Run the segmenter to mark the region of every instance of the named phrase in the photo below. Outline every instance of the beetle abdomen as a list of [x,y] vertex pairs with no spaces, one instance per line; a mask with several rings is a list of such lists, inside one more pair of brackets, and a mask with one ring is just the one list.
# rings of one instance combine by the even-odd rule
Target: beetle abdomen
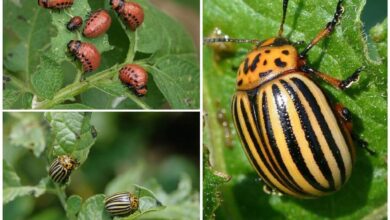
[[354,153],[353,147],[349,140],[348,134],[344,132],[324,94],[316,84],[302,73],[290,73],[290,74],[282,76],[260,86],[255,94],[251,95],[243,91],[238,91],[233,99],[232,110],[236,126],[244,146],[246,153],[252,164],[265,182],[272,187],[284,193],[299,197],[308,198],[321,196],[331,193],[340,189],[350,176],[352,168]]

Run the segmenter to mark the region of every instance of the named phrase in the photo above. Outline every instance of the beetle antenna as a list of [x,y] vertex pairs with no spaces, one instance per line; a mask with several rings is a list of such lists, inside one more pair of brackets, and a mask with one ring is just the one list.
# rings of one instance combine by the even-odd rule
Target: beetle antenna
[[261,42],[261,41],[254,39],[240,39],[230,38],[226,36],[222,38],[204,38],[203,43],[206,44],[218,43],[225,42],[242,43],[260,44]]
[[283,33],[284,29],[284,25],[286,17],[288,2],[288,0],[283,0],[283,13],[282,20],[280,26],[279,33],[278,31],[278,36],[281,37]]

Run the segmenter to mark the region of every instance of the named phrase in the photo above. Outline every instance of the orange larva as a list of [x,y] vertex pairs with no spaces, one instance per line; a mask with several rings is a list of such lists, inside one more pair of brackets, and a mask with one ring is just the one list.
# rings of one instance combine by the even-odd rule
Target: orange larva
[[103,34],[110,28],[111,24],[112,21],[110,16],[107,11],[101,9],[96,11],[92,13],[91,14],[86,22],[86,25],[83,31],[83,35],[86,37],[93,38],[97,37]]
[[61,9],[68,8],[72,6],[74,2],[74,0],[38,0],[38,5],[42,6],[41,7],[53,9]]
[[138,3],[132,2],[126,2],[123,0],[110,0],[110,5],[111,3],[112,7],[123,20],[125,21],[132,31],[134,31],[143,23],[144,19],[144,13],[143,9]]
[[91,72],[97,69],[100,65],[101,57],[99,52],[93,44],[74,40],[71,40],[68,44],[67,46],[69,51],[78,59],[79,59],[82,64],[84,73],[85,72]]
[[142,67],[136,64],[128,64],[122,68],[119,72],[119,78],[122,82],[124,84],[130,88],[134,89],[135,94],[139,96],[143,96],[146,95],[147,91],[148,74],[147,73]]

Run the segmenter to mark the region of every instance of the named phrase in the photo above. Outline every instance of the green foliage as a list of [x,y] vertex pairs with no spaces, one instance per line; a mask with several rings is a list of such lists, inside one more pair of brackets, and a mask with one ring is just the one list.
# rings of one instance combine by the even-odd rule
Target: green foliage
[[[344,92],[318,81],[334,103],[341,102],[353,112],[354,131],[369,143],[370,148],[375,149],[378,156],[370,156],[362,149],[357,148],[357,159],[351,179],[342,190],[328,197],[312,200],[299,200],[287,196],[281,197],[267,195],[263,191],[257,175],[247,159],[236,135],[231,117],[228,118],[228,127],[234,135],[232,146],[225,146],[225,127],[218,123],[217,114],[221,108],[226,110],[229,116],[231,98],[235,91],[235,72],[231,69],[238,66],[253,45],[238,44],[236,53],[231,57],[218,61],[214,59],[213,50],[209,47],[204,47],[204,107],[207,114],[204,136],[205,141],[204,145],[210,152],[211,169],[233,177],[230,181],[222,186],[219,192],[222,198],[221,204],[216,212],[212,212],[214,207],[221,201],[212,184],[218,176],[209,171],[204,180],[205,187],[204,200],[211,203],[210,209],[203,215],[207,219],[222,219],[226,218],[237,219],[252,219],[261,217],[265,219],[359,219],[370,217],[370,213],[380,213],[373,216],[386,216],[387,186],[386,182],[387,122],[387,40],[386,21],[376,27],[370,34],[375,43],[368,46],[362,33],[362,24],[359,18],[366,1],[358,0],[344,1],[345,13],[341,22],[332,35],[315,46],[309,54],[308,60],[312,67],[337,78],[344,79],[360,66],[367,66],[360,81]],[[239,1],[207,0],[204,4],[204,36],[208,36],[216,26],[232,38],[259,39],[261,40],[276,36],[280,23],[282,10],[281,1],[264,2],[259,0]],[[285,35],[294,42],[303,40],[309,43],[333,16],[337,1],[294,1],[290,0],[285,27]],[[207,164],[203,165],[207,171]]]
[[203,164],[204,170],[203,179],[208,181],[204,181],[203,188],[203,194],[205,199],[203,201],[203,215],[205,219],[210,219],[215,218],[214,213],[219,206],[221,202],[221,197],[219,191],[221,186],[229,181],[231,178],[222,173],[213,170],[209,163],[209,152],[204,153]]
[[52,136],[54,136],[54,147],[52,155],[54,159],[54,157],[65,154],[70,155],[77,159],[81,164],[85,161],[88,155],[90,148],[94,144],[95,140],[91,131],[93,127],[90,125],[91,113],[81,113],[77,112],[67,113],[51,112],[47,112],[45,116],[50,125],[52,129]]
[[66,204],[67,210],[66,209],[67,215],[67,217],[72,220],[75,219],[77,219],[77,215],[80,211],[82,202],[82,198],[80,196],[76,195],[71,195],[73,196],[68,197]]
[[[180,109],[199,108],[199,89],[200,85],[198,60],[192,40],[180,25],[169,17],[155,8],[146,0],[136,0],[144,7],[145,17],[144,22],[136,32],[131,32],[123,23],[106,1],[76,1],[71,8],[57,12],[39,7],[35,1],[25,0],[17,1],[5,0],[5,29],[7,33],[4,37],[6,44],[4,51],[4,74],[11,79],[6,84],[3,101],[5,108],[34,108],[39,109],[58,108],[141,108],[145,109],[154,108],[175,108]],[[107,33],[100,37],[92,39],[85,38],[80,32],[71,32],[66,29],[65,25],[71,17],[78,15],[86,19],[88,11],[99,9],[95,5],[102,7],[109,11],[113,20],[111,28]],[[71,40],[77,40],[93,43],[102,55],[102,65],[95,73],[83,75],[79,62],[74,62],[67,52],[67,43]],[[127,63],[136,63],[144,67],[149,73],[148,93],[146,97],[140,98],[136,96],[120,82],[117,76],[120,68]],[[91,99],[92,94],[100,99]],[[86,77],[84,81],[79,80]]]
[[19,177],[11,166],[11,165],[4,161],[3,162],[3,203],[5,204],[13,200],[18,197],[29,195],[33,195],[36,197],[38,197],[44,193],[46,189],[45,186],[48,181],[48,179],[42,179],[40,183],[36,186],[28,186],[22,185]]
[[32,86],[36,92],[38,96],[48,99],[52,99],[57,91],[61,88],[64,80],[64,76],[61,67],[53,57],[54,54],[49,54],[52,56],[44,55],[42,56],[42,60],[39,66],[38,65],[37,73],[33,74],[31,80]]
[[39,157],[44,150],[46,142],[45,137],[45,130],[41,127],[40,122],[36,117],[32,117],[29,115],[24,115],[18,114],[17,117],[23,117],[23,120],[18,121],[13,127],[11,131],[10,138],[10,142],[13,146],[18,147],[20,146],[33,151],[35,156]]

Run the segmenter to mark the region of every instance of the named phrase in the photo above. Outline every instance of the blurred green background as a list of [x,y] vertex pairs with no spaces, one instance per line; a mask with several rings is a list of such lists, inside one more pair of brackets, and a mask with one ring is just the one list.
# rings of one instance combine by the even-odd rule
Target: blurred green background
[[367,0],[366,5],[363,11],[362,18],[363,23],[364,21],[364,27],[366,32],[372,28],[375,25],[383,21],[387,16],[387,0]]
[[[143,180],[156,179],[166,192],[171,192],[176,189],[182,173],[187,173],[191,178],[194,191],[199,192],[199,136],[199,113],[92,113],[91,124],[95,126],[98,134],[96,143],[92,147],[87,161],[78,169],[72,173],[70,184],[67,188],[67,195],[75,194],[80,195],[84,200],[94,194],[103,193],[108,184],[116,177],[133,170],[136,176],[137,171],[143,170],[141,175]],[[3,148],[4,159],[12,165],[21,179],[22,185],[37,185],[40,179],[47,176],[45,153],[38,159],[29,151],[24,148],[11,145],[9,137],[12,128],[15,123],[30,115],[39,119],[42,126],[47,126],[42,113],[4,113],[3,135],[4,139]],[[54,219],[61,220],[67,218],[58,198],[53,194],[46,193],[38,198],[30,196],[21,197],[3,206],[4,220],[45,219]]]

